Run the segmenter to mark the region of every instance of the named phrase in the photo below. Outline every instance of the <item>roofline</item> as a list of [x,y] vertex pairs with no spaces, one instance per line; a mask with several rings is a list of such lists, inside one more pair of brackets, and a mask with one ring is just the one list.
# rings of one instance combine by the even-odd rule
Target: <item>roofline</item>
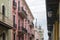
[[33,19],[34,19],[34,18],[30,9],[28,5],[25,0],[23,0],[26,5],[26,6],[30,13]]

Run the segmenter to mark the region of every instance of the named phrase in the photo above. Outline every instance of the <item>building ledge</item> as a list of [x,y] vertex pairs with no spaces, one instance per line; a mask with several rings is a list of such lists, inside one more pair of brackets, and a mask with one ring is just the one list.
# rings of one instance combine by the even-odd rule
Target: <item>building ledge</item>
[[0,25],[1,25],[5,28],[9,29],[13,28],[9,25],[7,25],[7,24],[0,21]]

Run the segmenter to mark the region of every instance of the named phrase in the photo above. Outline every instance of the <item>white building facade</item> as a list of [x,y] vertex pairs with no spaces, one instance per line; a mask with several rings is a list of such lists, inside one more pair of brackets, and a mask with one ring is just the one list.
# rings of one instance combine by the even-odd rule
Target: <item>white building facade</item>
[[35,40],[44,40],[44,37],[43,32],[44,34],[43,28],[42,30],[40,26],[39,28],[34,27],[35,35]]

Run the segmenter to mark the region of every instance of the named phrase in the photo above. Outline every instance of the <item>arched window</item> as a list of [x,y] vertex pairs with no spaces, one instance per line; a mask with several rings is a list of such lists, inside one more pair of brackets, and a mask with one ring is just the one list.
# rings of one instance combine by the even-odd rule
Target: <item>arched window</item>
[[5,15],[5,7],[6,6],[2,5],[2,15],[6,16]]

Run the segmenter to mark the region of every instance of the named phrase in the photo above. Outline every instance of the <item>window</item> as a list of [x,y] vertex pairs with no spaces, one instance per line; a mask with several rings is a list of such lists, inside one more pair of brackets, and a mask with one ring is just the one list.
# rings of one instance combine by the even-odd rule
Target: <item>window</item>
[[13,15],[13,25],[15,28],[15,15]]
[[14,37],[13,40],[15,40],[15,37],[16,33],[14,33],[13,36]]
[[5,6],[3,4],[2,9],[2,15],[6,16],[5,15]]
[[24,35],[22,33],[22,40],[24,40]]
[[43,37],[42,40],[44,40]]
[[16,0],[13,0],[13,8],[16,9],[17,5],[18,4],[14,1]]
[[21,7],[22,9],[22,11],[24,11],[23,7]]
[[20,26],[20,16],[18,14],[19,19],[18,17],[18,26]]
[[3,20],[4,22],[5,16],[4,18],[5,14],[5,7],[6,6],[2,5],[2,10]]
[[20,36],[19,35],[19,40],[20,40]]
[[40,39],[35,39],[38,40]]
[[12,0],[14,1],[16,0]]
[[18,11],[20,11],[20,1],[18,1]]
[[3,35],[2,39],[5,40],[5,33],[1,34]]
[[19,16],[18,23],[18,30],[20,30],[20,18]]
[[32,40],[31,36],[30,39],[31,40]]
[[18,21],[18,26],[20,26],[20,18]]

